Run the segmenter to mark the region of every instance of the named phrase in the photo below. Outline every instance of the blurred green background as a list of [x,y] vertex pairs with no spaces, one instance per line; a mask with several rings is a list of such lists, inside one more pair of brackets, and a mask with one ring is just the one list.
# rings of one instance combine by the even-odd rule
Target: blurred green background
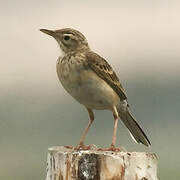
[[[162,0],[154,1],[137,0],[115,1],[72,1],[58,0],[50,1],[44,0],[32,1],[12,0],[1,1],[0,14],[1,25],[0,38],[0,53],[1,57],[0,64],[0,179],[7,180],[21,180],[44,179],[46,174],[46,157],[48,147],[55,145],[77,145],[82,132],[88,121],[88,116],[86,110],[66,93],[58,81],[55,68],[56,60],[60,53],[58,46],[54,39],[43,34],[38,29],[43,28],[56,29],[70,27],[80,30],[87,38],[91,48],[107,59],[114,68],[121,80],[127,92],[132,111],[150,139],[152,144],[150,148],[135,144],[131,139],[126,128],[119,123],[117,144],[124,147],[130,151],[148,151],[155,152],[158,157],[158,178],[165,180],[176,180],[180,178],[180,160],[179,156],[180,148],[180,124],[179,120],[180,114],[180,42],[180,4],[179,0],[167,1]],[[95,111],[96,119],[86,139],[86,143],[105,147],[111,143],[113,124],[112,114],[108,111]]]

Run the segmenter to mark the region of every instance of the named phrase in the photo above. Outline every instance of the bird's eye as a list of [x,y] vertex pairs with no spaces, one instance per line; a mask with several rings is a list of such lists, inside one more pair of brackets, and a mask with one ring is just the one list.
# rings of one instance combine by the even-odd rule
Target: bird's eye
[[66,40],[67,42],[70,38],[70,36],[66,35],[64,37],[65,42]]

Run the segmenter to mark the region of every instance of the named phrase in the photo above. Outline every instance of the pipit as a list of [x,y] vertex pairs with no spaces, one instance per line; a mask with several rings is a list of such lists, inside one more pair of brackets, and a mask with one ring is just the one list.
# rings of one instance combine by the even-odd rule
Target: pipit
[[138,124],[131,114],[129,110],[129,106],[127,100],[127,96],[124,89],[121,84],[116,74],[106,60],[91,50],[85,37],[82,33],[74,29],[68,28],[64,28],[66,29],[54,30],[41,29],[39,30],[53,37],[58,43],[63,54],[58,58],[56,68],[58,77],[62,85],[67,92],[81,104],[85,106],[88,112],[90,120],[87,127],[84,131],[80,140],[79,147],[83,147],[85,138],[89,129],[91,125],[94,120],[93,110],[108,110],[112,111],[114,119],[114,126],[112,139],[112,143],[109,150],[115,149],[117,128],[118,124],[118,118],[120,118],[125,125],[129,130],[131,136],[137,143],[141,143],[147,146],[150,146],[150,142],[140,126]]

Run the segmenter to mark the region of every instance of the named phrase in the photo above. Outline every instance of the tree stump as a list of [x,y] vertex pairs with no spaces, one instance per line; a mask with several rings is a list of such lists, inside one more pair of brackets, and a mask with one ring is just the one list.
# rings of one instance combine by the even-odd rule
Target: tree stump
[[47,173],[46,180],[157,180],[157,159],[155,153],[141,152],[128,152],[120,151],[122,152],[102,151],[98,151],[97,149],[85,150],[74,150],[60,146],[61,147],[53,147],[48,149],[47,166]]

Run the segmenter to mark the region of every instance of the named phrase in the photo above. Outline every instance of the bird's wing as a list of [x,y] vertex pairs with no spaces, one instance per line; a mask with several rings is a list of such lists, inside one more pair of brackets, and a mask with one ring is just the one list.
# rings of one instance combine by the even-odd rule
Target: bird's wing
[[109,66],[108,62],[97,54],[91,51],[90,51],[85,54],[87,61],[89,67],[101,78],[117,93],[121,100],[123,100],[127,99],[127,97],[125,93],[125,91],[122,86],[117,76],[110,65]]

